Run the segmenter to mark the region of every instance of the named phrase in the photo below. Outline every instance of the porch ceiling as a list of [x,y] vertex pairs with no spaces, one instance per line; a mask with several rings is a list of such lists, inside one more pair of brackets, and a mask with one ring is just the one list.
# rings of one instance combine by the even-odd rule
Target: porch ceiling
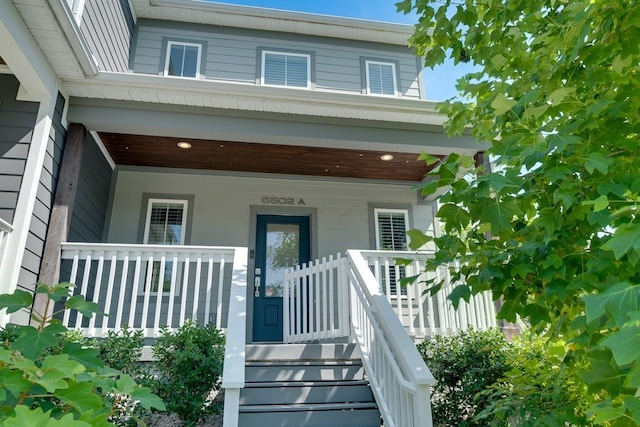
[[[331,177],[419,182],[431,167],[417,160],[418,154],[414,153],[388,152],[256,143],[250,143],[123,134],[101,132],[99,136],[116,164],[123,165],[161,167],[226,171],[234,171]],[[180,149],[177,145],[181,140],[191,143],[191,149]],[[393,159],[389,161],[380,160],[383,154],[393,154]]]

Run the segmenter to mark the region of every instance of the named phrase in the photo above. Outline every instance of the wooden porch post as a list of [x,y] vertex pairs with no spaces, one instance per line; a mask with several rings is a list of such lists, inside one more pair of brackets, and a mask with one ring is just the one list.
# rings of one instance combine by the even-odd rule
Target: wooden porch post
[[[69,127],[67,135],[52,209],[47,233],[39,276],[39,281],[45,284],[51,285],[58,283],[61,264],[61,243],[67,240],[76,193],[86,130],[82,124],[72,123]],[[36,294],[33,306],[35,310],[42,314],[46,306],[46,295]]]

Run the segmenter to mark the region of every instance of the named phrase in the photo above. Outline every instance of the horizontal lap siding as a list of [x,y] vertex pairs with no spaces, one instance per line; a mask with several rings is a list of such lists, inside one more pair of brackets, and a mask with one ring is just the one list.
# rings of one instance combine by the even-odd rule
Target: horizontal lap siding
[[110,188],[112,169],[90,134],[87,134],[83,150],[81,167],[69,234],[68,241],[75,242],[98,242],[102,240]]
[[123,72],[128,70],[130,42],[134,26],[133,17],[129,8],[129,0],[86,0],[85,6],[80,27],[83,36],[87,42],[92,53],[97,58],[100,70]]
[[60,169],[66,136],[66,129],[61,125],[65,99],[59,93],[52,121],[52,125],[37,193],[22,265],[18,282],[21,286],[32,288],[38,277],[50,215],[53,204],[56,187]]
[[400,83],[403,96],[413,98],[419,98],[418,73],[416,58],[408,48],[392,47],[372,43],[344,41],[337,39],[326,39],[288,34],[279,35],[275,33],[224,29],[194,25],[191,30],[187,25],[173,25],[168,23],[163,27],[160,22],[140,20],[138,30],[132,67],[134,72],[157,75],[163,71],[165,58],[161,56],[164,38],[206,43],[205,74],[206,79],[239,83],[255,83],[256,79],[258,48],[314,52],[315,60],[316,89],[357,93],[362,93],[362,74],[360,57],[399,62],[401,79]]
[[17,101],[16,97],[19,87],[19,81],[12,75],[0,75],[0,218],[12,224],[21,183],[33,130],[37,116],[38,104],[31,102]]

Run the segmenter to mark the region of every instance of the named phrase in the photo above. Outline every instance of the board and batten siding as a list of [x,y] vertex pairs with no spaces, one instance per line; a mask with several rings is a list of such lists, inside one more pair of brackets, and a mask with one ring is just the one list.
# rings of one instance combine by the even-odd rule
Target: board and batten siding
[[87,133],[83,149],[82,160],[68,238],[68,242],[102,242],[112,175],[112,169],[91,135]]
[[248,84],[257,84],[259,56],[259,49],[310,53],[314,54],[315,64],[315,88],[310,90],[362,93],[363,87],[363,72],[360,57],[399,63],[400,90],[403,97],[420,99],[418,76],[420,71],[415,56],[409,48],[371,43],[299,35],[226,28],[212,26],[180,24],[152,20],[138,19],[137,37],[133,40],[134,48],[131,67],[135,73],[159,75],[164,71],[163,45],[169,40],[196,42],[206,43],[204,74],[202,78],[219,81]]
[[191,227],[190,245],[254,247],[254,242],[250,242],[251,206],[269,206],[262,203],[263,196],[293,197],[297,203],[303,198],[305,205],[300,208],[312,208],[317,210],[317,242],[311,243],[317,250],[317,257],[327,256],[350,249],[371,249],[370,205],[375,204],[411,206],[413,222],[412,226],[424,230],[430,229],[433,221],[433,214],[430,205],[417,204],[417,196],[409,184],[386,184],[347,182],[315,181],[294,177],[290,179],[204,174],[194,174],[151,172],[128,170],[118,170],[107,240],[112,243],[140,243],[141,227],[144,223],[141,219],[144,193],[194,195],[194,204],[187,209],[193,209],[193,223]]
[[52,207],[57,184],[67,131],[62,124],[62,119],[65,100],[59,93],[52,120],[52,125],[38,187],[36,194],[36,199],[30,225],[22,264],[18,282],[20,286],[31,289],[37,281]]
[[16,97],[20,84],[18,80],[12,75],[0,74],[0,218],[12,224],[25,166],[39,105],[34,102],[17,101]]
[[100,70],[116,72],[127,72],[129,65],[131,39],[134,29],[134,20],[128,0],[86,0],[80,27],[81,34],[87,42],[92,53],[97,60]]

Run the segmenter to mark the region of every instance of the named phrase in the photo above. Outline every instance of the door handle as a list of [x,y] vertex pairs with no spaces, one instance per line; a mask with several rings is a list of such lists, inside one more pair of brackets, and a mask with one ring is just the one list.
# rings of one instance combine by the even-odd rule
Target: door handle
[[260,277],[258,276],[256,276],[254,280],[254,297],[259,297],[260,295]]

